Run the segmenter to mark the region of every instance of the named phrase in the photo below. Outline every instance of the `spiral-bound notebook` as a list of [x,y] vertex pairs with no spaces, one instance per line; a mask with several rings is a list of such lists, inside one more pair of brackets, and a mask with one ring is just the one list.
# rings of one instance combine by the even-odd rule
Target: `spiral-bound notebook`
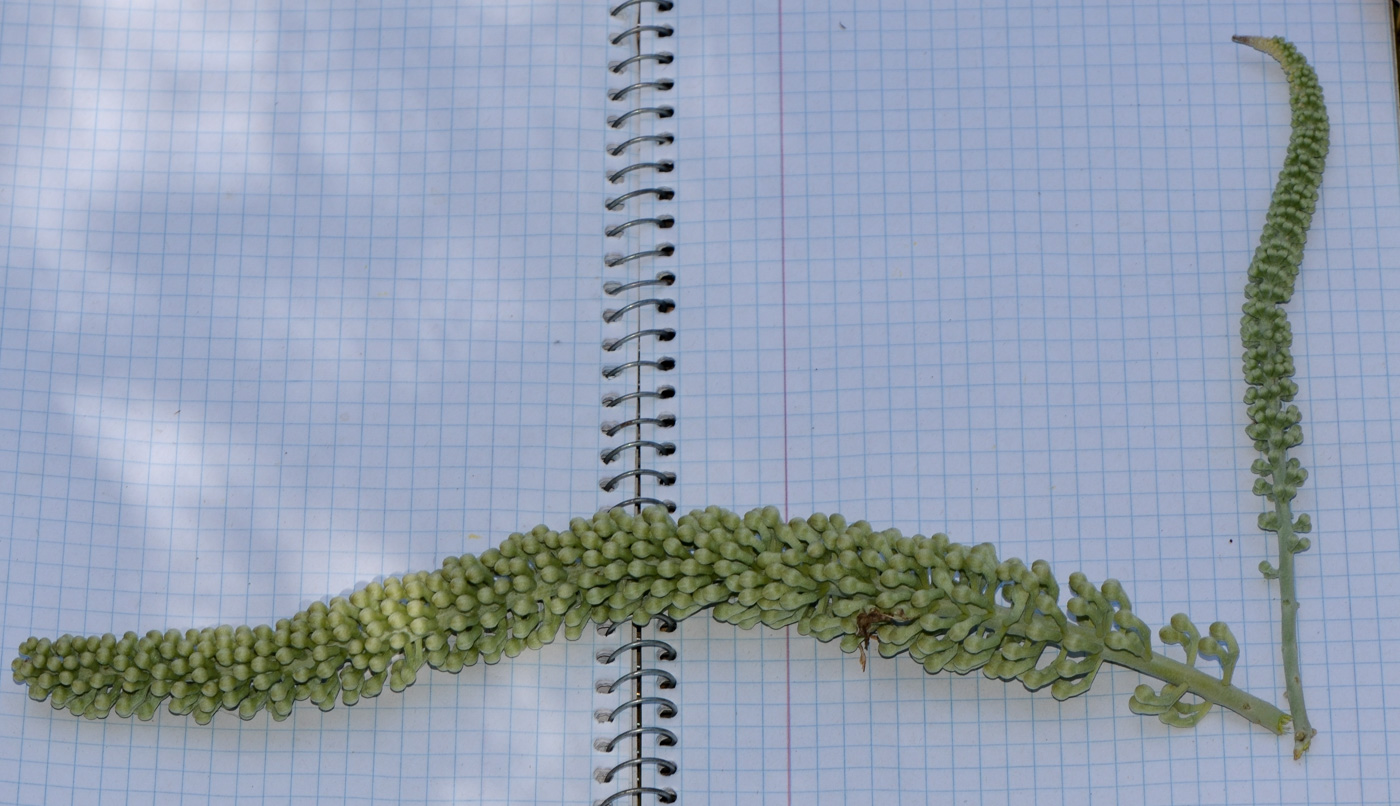
[[1310,478],[1298,501],[1315,521],[1314,550],[1299,557],[1304,673],[1319,736],[1306,762],[1294,763],[1287,743],[1226,713],[1185,732],[1127,712],[1135,674],[1105,670],[1088,694],[1065,702],[976,675],[928,674],[905,658],[860,660],[788,629],[744,631],[697,616],[674,630],[585,635],[324,713],[303,702],[286,722],[221,714],[207,727],[162,711],[151,721],[76,719],[0,684],[0,803],[1125,803],[1385,803],[1400,800],[1396,510],[1396,266],[1400,265],[1400,142],[1389,18],[1383,4],[821,4],[782,2],[332,3],[309,8],[0,2],[0,552],[4,560],[3,643],[11,655],[26,636],[269,623],[326,597],[495,545],[511,532],[620,504],[823,512],[973,544],[1124,584],[1140,617],[1157,626],[1179,611],[1230,622],[1244,649],[1235,682],[1280,702],[1276,590],[1254,568],[1268,554],[1248,476],[1236,311],[1289,127],[1286,86],[1276,64],[1229,41],[1232,34],[1286,35],[1310,57],[1327,94],[1334,140],[1292,317]]

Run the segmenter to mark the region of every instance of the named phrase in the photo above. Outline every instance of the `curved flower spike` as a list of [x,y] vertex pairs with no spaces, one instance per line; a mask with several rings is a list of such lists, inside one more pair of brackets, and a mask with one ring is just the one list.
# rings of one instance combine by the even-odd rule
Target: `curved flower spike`
[[1296,458],[1288,457],[1288,450],[1302,443],[1301,412],[1292,402],[1299,388],[1293,381],[1294,365],[1290,350],[1292,332],[1283,305],[1291,298],[1318,195],[1329,144],[1329,122],[1321,88],[1315,72],[1295,46],[1281,38],[1235,36],[1234,40],[1267,54],[1279,62],[1289,83],[1292,132],[1257,248],[1249,267],[1241,324],[1247,412],[1251,422],[1244,430],[1261,455],[1251,469],[1258,477],[1253,490],[1272,504],[1259,520],[1260,528],[1277,533],[1278,565],[1260,563],[1265,578],[1279,579],[1285,685],[1294,727],[1295,759],[1307,750],[1315,733],[1306,714],[1297,641],[1297,600],[1293,556],[1310,545],[1306,539],[1294,536],[1311,528],[1304,514],[1295,521],[1290,505],[1308,475]]
[[[1062,608],[1056,598],[1059,588],[1045,563],[998,562],[991,546],[963,547],[941,538],[907,537],[832,515],[783,522],[771,507],[741,516],[714,507],[674,519],[659,507],[636,517],[617,510],[572,520],[566,532],[537,527],[477,556],[448,557],[439,570],[379,581],[270,625],[212,628],[24,641],[11,669],[33,698],[91,719],[116,714],[150,719],[161,704],[206,724],[219,710],[233,710],[246,720],[263,711],[285,720],[296,701],[307,700],[324,710],[412,686],[424,666],[454,673],[481,661],[491,664],[564,637],[578,639],[588,623],[644,623],[661,614],[677,620],[710,608],[715,619],[745,627],[796,624],[799,632],[859,653],[874,639],[885,658],[906,652],[928,672],[982,670],[989,678],[1018,679],[1032,691],[1047,686],[1058,700],[1087,692],[1104,662],[1122,665],[1167,682],[1163,695],[1142,696],[1140,705],[1180,725],[1190,722],[1179,701],[1186,692],[1223,705],[1277,733],[1287,717],[1266,702],[1192,668],[1197,648],[1232,665],[1238,651],[1227,631],[1203,639],[1182,615],[1162,632],[1164,640],[1186,644],[1190,665],[1151,652],[1146,625],[1132,615],[1128,596],[1115,580],[1096,588],[1080,573],[1071,577],[1072,600]],[[1055,648],[1057,657],[1042,665],[1046,651]]]

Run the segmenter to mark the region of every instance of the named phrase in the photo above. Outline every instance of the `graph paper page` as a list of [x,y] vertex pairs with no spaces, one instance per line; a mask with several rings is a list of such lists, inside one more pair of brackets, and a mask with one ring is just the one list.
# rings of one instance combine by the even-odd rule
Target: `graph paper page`
[[1395,385],[1387,357],[1400,340],[1396,314],[1397,129],[1389,21],[1380,4],[962,4],[712,3],[681,8],[679,64],[704,63],[701,76],[683,85],[677,134],[682,242],[678,405],[681,505],[778,506],[791,517],[834,512],[884,528],[995,544],[1000,556],[1048,560],[1062,585],[1075,570],[1096,582],[1117,577],[1154,631],[1176,613],[1229,622],[1243,649],[1235,683],[1282,703],[1277,590],[1255,568],[1273,552],[1254,522],[1263,502],[1251,494],[1237,327],[1245,276],[1289,135],[1288,87],[1273,60],[1231,42],[1232,34],[1287,35],[1315,64],[1330,107],[1333,146],[1291,316],[1306,441],[1296,454],[1311,474],[1295,506],[1314,518],[1313,551],[1298,556],[1303,674],[1317,738],[1305,763],[1291,760],[1291,742],[1218,711],[1189,732],[1128,712],[1138,674],[1106,667],[1086,695],[1064,702],[977,674],[929,676],[906,656],[869,663],[798,634],[687,621],[680,632],[681,791],[700,803],[969,804],[1387,803],[1396,801],[1396,602]]
[[[1087,695],[1065,702],[976,675],[928,675],[906,658],[858,660],[792,631],[741,631],[697,617],[681,625],[674,664],[678,774],[662,781],[693,803],[1389,803],[1397,797],[1395,675],[1396,392],[1386,356],[1400,344],[1395,316],[1400,167],[1389,23],[1381,4],[954,5],[950,4],[678,3],[673,18],[676,223],[676,373],[677,503],[828,512],[1052,562],[1058,577],[1118,578],[1154,628],[1177,612],[1230,623],[1244,650],[1235,682],[1281,702],[1276,590],[1254,568],[1270,551],[1255,522],[1237,345],[1244,276],[1288,135],[1287,91],[1276,64],[1228,40],[1235,33],[1286,34],[1310,57],[1327,92],[1334,142],[1292,316],[1306,441],[1297,454],[1311,473],[1297,506],[1313,516],[1315,549],[1299,558],[1304,674],[1318,736],[1306,763],[1292,762],[1287,742],[1220,712],[1185,732],[1127,712],[1137,675],[1108,668]],[[384,576],[436,567],[444,555],[481,551],[515,530],[599,507],[601,297],[608,6],[589,3],[326,3],[314,10],[94,6],[0,3],[0,207],[0,554],[5,559],[4,646],[32,636],[267,622]],[[303,702],[288,721],[76,720],[0,686],[0,803],[578,803],[598,799],[595,717],[600,640],[591,634],[454,676],[424,673],[408,691],[322,714]]]
[[[601,278],[606,9],[583,3],[183,4],[77,4],[0,3],[0,247],[5,265],[0,318],[0,549],[5,564],[4,643],[12,655],[24,637],[269,623],[376,579],[438,567],[443,556],[481,551],[513,531],[598,508]],[[413,688],[324,713],[303,702],[286,722],[221,713],[208,728],[162,711],[149,723],[115,717],[89,723],[30,700],[8,677],[0,694],[0,803],[571,803],[594,799],[595,723],[597,665],[591,631],[580,641],[452,675],[423,673]]]

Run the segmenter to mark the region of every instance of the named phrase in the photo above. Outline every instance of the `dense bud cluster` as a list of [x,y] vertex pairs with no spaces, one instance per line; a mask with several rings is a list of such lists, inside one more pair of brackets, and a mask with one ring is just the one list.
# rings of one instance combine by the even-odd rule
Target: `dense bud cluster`
[[150,719],[161,703],[204,724],[223,708],[248,719],[264,709],[283,720],[297,700],[309,700],[324,710],[413,684],[423,666],[454,672],[480,661],[492,663],[565,636],[578,639],[587,624],[630,621],[642,625],[661,612],[679,620],[710,607],[715,619],[743,627],[796,625],[799,631],[853,652],[875,640],[884,657],[907,652],[929,672],[983,670],[988,677],[1020,680],[1031,690],[1047,686],[1060,699],[1085,692],[1108,653],[1151,659],[1151,636],[1115,580],[1096,588],[1079,573],[1069,577],[1072,596],[1063,608],[1048,563],[998,559],[991,545],[954,545],[945,535],[909,536],[831,514],[784,522],[774,508],[752,510],[743,516],[713,507],[674,520],[660,507],[632,516],[620,510],[574,519],[564,532],[537,527],[477,556],[448,557],[440,570],[386,579],[271,625],[87,637],[29,638],[13,664],[15,680],[30,687],[30,697],[93,719],[116,713]]
[[1275,187],[1260,240],[1249,269],[1241,324],[1247,412],[1251,422],[1245,432],[1266,460],[1254,464],[1253,471],[1262,477],[1255,485],[1255,494],[1287,502],[1306,478],[1306,471],[1284,454],[1303,440],[1300,409],[1290,404],[1299,389],[1291,379],[1295,369],[1291,353],[1292,331],[1283,306],[1292,296],[1316,202],[1329,141],[1329,125],[1317,76],[1293,45],[1281,39],[1240,38],[1236,39],[1271,55],[1280,62],[1289,80],[1293,127],[1284,163]]

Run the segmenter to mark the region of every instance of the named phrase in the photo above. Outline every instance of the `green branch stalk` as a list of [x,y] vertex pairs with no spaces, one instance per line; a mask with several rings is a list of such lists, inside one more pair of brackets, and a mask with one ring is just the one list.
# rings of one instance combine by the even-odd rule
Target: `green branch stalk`
[[1297,636],[1299,603],[1297,599],[1295,567],[1296,540],[1290,520],[1290,508],[1287,502],[1277,504],[1276,513],[1280,520],[1278,577],[1280,585],[1282,656],[1286,679],[1285,690],[1294,727],[1295,759],[1300,758],[1309,749],[1311,741],[1317,732],[1308,719],[1302,685],[1300,655]]
[[1209,703],[1219,705],[1276,734],[1282,734],[1288,727],[1291,717],[1272,703],[1250,694],[1202,671],[1158,653],[1146,659],[1131,654],[1108,650],[1105,660],[1167,683],[1186,686],[1186,692],[1196,696]]

